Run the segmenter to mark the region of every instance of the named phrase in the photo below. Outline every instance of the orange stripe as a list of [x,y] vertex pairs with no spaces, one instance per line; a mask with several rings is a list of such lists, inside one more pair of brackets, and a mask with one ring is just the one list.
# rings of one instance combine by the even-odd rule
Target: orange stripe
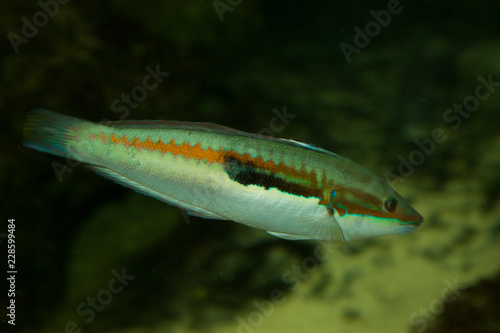
[[110,137],[111,142],[117,145],[121,143],[126,147],[132,147],[140,150],[144,148],[152,152],[157,151],[163,153],[171,153],[175,156],[182,156],[186,158],[193,158],[199,160],[205,160],[210,163],[222,161],[222,154],[219,152],[211,148],[204,150],[199,143],[192,147],[189,143],[184,143],[177,145],[173,139],[169,143],[165,143],[161,140],[154,142],[149,138],[148,138],[143,142],[136,137],[131,141],[125,136],[118,138],[115,134],[111,134]]
[[200,161],[205,161],[209,163],[223,163],[225,158],[232,156],[243,162],[251,163],[253,166],[270,171],[271,173],[280,174],[297,179],[303,180],[309,183],[309,187],[316,197],[322,198],[321,204],[328,204],[328,198],[323,189],[333,189],[333,181],[326,179],[326,175],[323,174],[321,187],[318,181],[317,173],[313,170],[308,173],[303,166],[298,171],[295,167],[286,165],[281,162],[278,164],[271,160],[266,162],[262,157],[253,157],[247,153],[239,154],[233,150],[217,151],[212,148],[203,149],[199,143],[193,146],[188,143],[176,144],[174,139],[167,143],[160,140],[154,143],[149,137],[143,142],[136,137],[131,141],[125,135],[119,138],[114,134],[110,134],[110,141],[116,145],[122,144],[126,147],[133,147],[139,150],[144,148],[151,152],[158,151],[162,153],[171,153],[175,156],[182,156],[188,159],[193,158]]
[[106,137],[103,133],[100,133],[99,136],[102,142],[102,143],[106,144],[108,141]]
[[[399,212],[390,213],[381,210],[379,211],[361,205],[356,203],[350,202],[346,199],[344,191],[339,190],[333,204],[341,217],[347,213],[359,215],[369,215],[373,217],[397,219],[403,222],[412,222],[416,221],[420,218],[418,214],[412,215],[405,214],[404,212],[399,213]],[[382,206],[382,202],[376,197],[368,193],[362,192],[362,190],[352,188],[348,190],[352,195],[359,199],[360,202],[368,202],[378,206]],[[337,203],[347,208],[347,212],[344,207],[338,207]]]

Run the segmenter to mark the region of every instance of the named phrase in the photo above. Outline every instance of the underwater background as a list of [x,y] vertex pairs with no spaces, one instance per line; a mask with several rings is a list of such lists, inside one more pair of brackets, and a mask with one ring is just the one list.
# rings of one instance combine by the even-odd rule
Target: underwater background
[[[7,324],[7,284],[2,292],[1,331],[13,328],[23,332],[341,332],[500,332],[500,19],[500,3],[492,1],[253,1],[247,0],[95,1],[42,0],[37,1],[5,1],[1,4],[0,87],[1,248],[7,254],[8,219],[15,219],[16,255],[16,326]],[[27,111],[42,108],[89,120],[156,119],[212,122],[246,131],[310,142],[352,159],[389,181],[426,219],[419,229],[410,234],[351,242],[348,256],[311,241],[285,241],[233,222],[199,219],[98,176],[77,163],[22,147],[21,128]],[[144,77],[158,71],[157,85],[145,87]],[[2,269],[7,275],[6,254]]]

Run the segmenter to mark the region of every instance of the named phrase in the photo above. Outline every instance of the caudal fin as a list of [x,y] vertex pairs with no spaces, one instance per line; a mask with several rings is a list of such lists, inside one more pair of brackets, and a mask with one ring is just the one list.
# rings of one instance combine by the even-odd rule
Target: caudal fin
[[85,121],[72,117],[59,114],[48,110],[38,109],[28,112],[23,130],[23,145],[41,151],[64,157],[72,157],[71,150],[71,142],[75,139],[77,130]]

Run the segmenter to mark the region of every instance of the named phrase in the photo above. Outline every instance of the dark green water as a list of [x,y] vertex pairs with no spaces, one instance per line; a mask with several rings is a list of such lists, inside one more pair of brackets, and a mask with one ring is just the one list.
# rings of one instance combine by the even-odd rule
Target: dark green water
[[[6,2],[0,5],[0,26],[4,37],[0,46],[0,136],[3,148],[0,160],[3,272],[7,275],[8,219],[15,219],[16,255],[15,298],[7,297],[8,285],[1,291],[4,310],[15,299],[15,328],[24,332],[360,332],[500,332],[499,310],[500,266],[500,57],[500,5],[492,1],[297,1],[201,0],[179,1],[77,1]],[[179,210],[110,182],[72,161],[37,152],[21,146],[21,129],[27,110],[44,108],[92,121],[130,119],[158,119],[212,122],[251,132],[310,142],[352,159],[387,179],[426,219],[415,233],[351,243],[351,254],[331,253],[319,255],[317,242],[286,241],[235,223],[185,217]],[[6,309],[0,331],[11,329]]]

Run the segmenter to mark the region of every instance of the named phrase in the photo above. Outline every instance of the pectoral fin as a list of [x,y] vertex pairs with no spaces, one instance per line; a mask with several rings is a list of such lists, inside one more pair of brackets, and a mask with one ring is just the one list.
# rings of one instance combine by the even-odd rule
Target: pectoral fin
[[282,233],[277,232],[267,231],[270,234],[277,237],[288,240],[305,240],[316,239],[320,241],[324,241],[331,245],[332,245],[343,253],[347,254],[349,251],[345,237],[342,229],[334,215],[328,215],[321,217],[304,217],[304,222],[306,225],[308,235],[317,235],[317,237],[306,236],[302,235]]
[[328,212],[323,216],[319,217],[315,217],[305,216],[304,218],[309,234],[316,235],[318,240],[326,241],[326,242],[331,244],[343,253],[347,254],[349,251],[344,233],[338,221],[340,218],[335,210],[333,215]]

